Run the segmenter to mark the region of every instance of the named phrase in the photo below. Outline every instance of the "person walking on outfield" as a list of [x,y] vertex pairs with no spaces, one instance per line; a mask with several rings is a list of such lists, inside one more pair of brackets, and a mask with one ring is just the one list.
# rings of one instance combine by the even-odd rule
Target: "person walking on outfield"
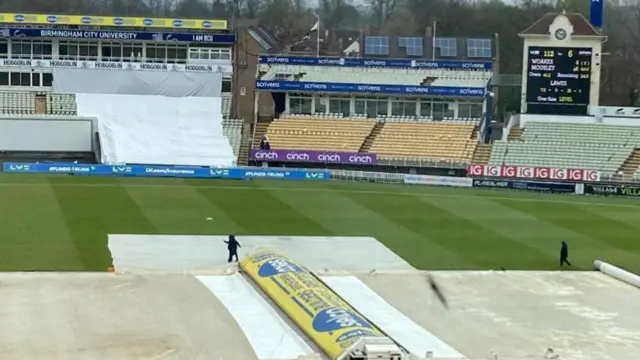
[[237,249],[242,247],[241,246],[237,240],[236,240],[234,235],[229,235],[229,237],[228,241],[223,241],[227,244],[229,254],[228,261],[230,264],[233,260],[233,257],[235,257],[235,261],[238,262],[238,258]]
[[568,259],[569,254],[568,249],[568,244],[564,241],[562,241],[560,256],[560,267],[563,267],[565,263],[569,266],[571,266],[571,264]]

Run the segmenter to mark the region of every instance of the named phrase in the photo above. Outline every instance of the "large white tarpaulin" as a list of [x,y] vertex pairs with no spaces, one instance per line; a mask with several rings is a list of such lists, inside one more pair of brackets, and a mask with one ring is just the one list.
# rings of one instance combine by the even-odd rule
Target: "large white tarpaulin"
[[222,80],[222,73],[171,72],[167,71],[141,71],[92,69],[54,68],[53,73],[53,88],[55,92],[62,93],[111,94],[146,95],[159,95],[173,97],[220,97]]
[[78,115],[97,117],[102,152],[101,157],[102,162],[108,164],[142,164],[229,167],[235,166],[236,160],[228,138],[223,135],[221,108],[221,98],[185,97],[181,98],[160,96],[95,94],[77,94]]

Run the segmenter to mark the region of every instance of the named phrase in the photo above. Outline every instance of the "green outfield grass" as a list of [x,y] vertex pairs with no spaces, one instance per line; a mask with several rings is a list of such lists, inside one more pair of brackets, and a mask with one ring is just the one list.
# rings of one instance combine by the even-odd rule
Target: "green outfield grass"
[[[104,270],[112,263],[106,246],[108,233],[151,234],[210,234],[374,236],[417,268],[429,269],[557,269],[560,240],[570,243],[571,259],[576,269],[589,269],[596,257],[640,272],[640,202],[596,197],[581,197],[566,195],[548,195],[511,191],[458,189],[338,182],[240,181],[116,178],[2,174],[0,178],[0,270]],[[340,257],[340,246],[336,244],[335,255]]]

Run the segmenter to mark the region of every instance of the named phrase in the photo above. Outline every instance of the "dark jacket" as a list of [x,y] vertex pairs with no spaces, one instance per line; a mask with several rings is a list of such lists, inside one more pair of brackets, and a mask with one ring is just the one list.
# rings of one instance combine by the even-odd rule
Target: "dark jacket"
[[228,244],[228,250],[233,251],[237,250],[237,248],[241,247],[241,246],[237,240],[232,236],[230,236],[228,241],[225,241],[226,244]]
[[566,257],[567,255],[568,257],[568,244],[564,241],[562,241],[561,251],[561,255]]

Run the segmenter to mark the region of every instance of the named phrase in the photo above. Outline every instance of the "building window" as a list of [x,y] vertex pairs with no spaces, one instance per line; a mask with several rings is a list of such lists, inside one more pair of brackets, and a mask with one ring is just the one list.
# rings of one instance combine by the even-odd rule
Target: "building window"
[[432,105],[433,105],[432,101],[423,101],[425,100],[421,101],[420,114],[418,114],[422,117],[427,118],[432,118],[433,116],[432,109]]
[[355,99],[355,114],[365,114],[369,118],[375,118],[379,116],[386,116],[388,113],[388,98],[364,97],[359,97]]
[[231,48],[189,48],[189,60],[231,60]]
[[389,38],[385,36],[365,36],[365,55],[389,55]]
[[313,100],[311,96],[308,96],[299,94],[297,95],[292,95],[290,98],[290,106],[289,113],[294,114],[311,114],[312,100]]
[[141,43],[129,43],[107,42],[102,42],[102,61],[121,62],[142,62],[143,44]]
[[417,110],[417,101],[414,99],[397,98],[392,100],[392,115],[399,116],[416,116]]
[[231,93],[232,91],[232,82],[231,78],[224,78],[222,79],[222,83],[221,92],[224,93]]
[[492,58],[492,45],[490,39],[467,39],[467,56],[471,58]]
[[0,86],[25,87],[37,87],[46,86],[50,87],[52,84],[52,73],[24,72],[19,72],[0,72]]
[[327,111],[327,107],[328,99],[327,97],[317,96],[319,97],[315,97],[315,106],[314,110],[316,114],[325,114]]
[[59,46],[59,59],[64,60],[89,61],[98,61],[98,44],[94,42],[82,41],[60,41]]
[[405,48],[407,56],[412,56],[423,57],[423,38],[417,37],[399,37],[399,46]]
[[341,114],[344,116],[348,116],[350,113],[350,99],[346,98],[330,98],[329,101],[329,113],[337,114]]
[[145,62],[154,63],[174,63],[185,64],[187,59],[187,47],[183,45],[165,44],[147,44],[146,47]]
[[455,38],[435,38],[435,47],[439,50],[440,56],[445,57],[457,57],[457,43]]
[[461,102],[458,105],[458,118],[463,118],[478,119],[482,117],[483,109],[483,103]]
[[52,85],[53,79],[53,74],[51,73],[43,73],[42,80],[42,86],[49,87],[53,86]]
[[8,58],[9,49],[9,45],[7,40],[1,40],[0,38],[0,58],[4,59]]
[[[52,59],[52,42],[44,40],[11,40],[11,46],[12,58],[17,59]],[[5,51],[8,50],[8,45],[7,48]]]
[[454,116],[454,110],[453,108],[449,106],[449,103],[443,102],[434,102],[433,105],[433,119],[436,120],[442,120],[446,118],[453,118]]

